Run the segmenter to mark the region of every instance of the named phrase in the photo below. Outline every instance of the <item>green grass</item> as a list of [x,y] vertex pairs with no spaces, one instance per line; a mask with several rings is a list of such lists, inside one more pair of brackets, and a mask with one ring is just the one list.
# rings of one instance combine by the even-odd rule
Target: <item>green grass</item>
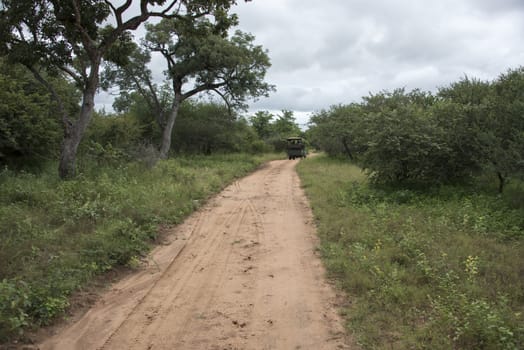
[[371,187],[358,167],[339,160],[318,156],[299,163],[298,169],[315,214],[321,239],[321,252],[328,272],[346,293],[351,306],[345,312],[348,327],[364,349],[524,349],[524,190],[516,186],[508,188],[504,196],[496,196],[496,192],[472,187],[447,187],[419,190]]
[[245,175],[270,157],[257,157],[244,155],[182,157],[161,162],[150,170],[137,162],[110,167],[84,164],[81,174],[72,181],[60,181],[56,175],[55,164],[50,164],[48,170],[39,175],[12,172],[6,169],[0,172],[0,320],[0,342],[21,336],[26,329],[48,324],[68,308],[71,294],[86,286],[96,276],[121,265],[135,265],[139,258],[146,254],[157,236],[160,225],[171,225],[178,224],[212,194],[218,192],[235,178]]

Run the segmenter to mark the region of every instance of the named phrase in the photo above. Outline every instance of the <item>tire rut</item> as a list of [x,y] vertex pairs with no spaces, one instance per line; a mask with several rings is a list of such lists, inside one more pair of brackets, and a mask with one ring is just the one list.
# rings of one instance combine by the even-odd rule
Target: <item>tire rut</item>
[[196,349],[333,349],[348,348],[341,321],[335,310],[336,295],[325,281],[322,265],[315,253],[317,243],[311,214],[292,161],[273,161],[253,174],[233,183],[173,231],[170,243],[153,251],[150,260],[154,262],[132,277],[119,282],[83,317],[41,344],[41,349]]

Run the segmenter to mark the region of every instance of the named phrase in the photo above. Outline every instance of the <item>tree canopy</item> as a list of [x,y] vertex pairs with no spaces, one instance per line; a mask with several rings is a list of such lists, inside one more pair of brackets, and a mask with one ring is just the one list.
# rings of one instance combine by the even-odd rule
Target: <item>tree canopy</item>
[[[19,62],[26,66],[43,85],[51,92],[59,107],[64,132],[59,173],[62,178],[72,177],[75,172],[75,163],[78,146],[90,122],[94,107],[94,97],[99,84],[99,69],[104,59],[112,60],[121,64],[125,63],[133,45],[127,45],[131,40],[130,32],[152,17],[170,18],[174,21],[189,22],[208,15],[217,13],[222,14],[227,12],[235,0],[192,1],[188,0],[128,0],[115,6],[114,1],[102,0],[88,1],[76,0],[1,0],[0,53],[7,56],[10,61]],[[49,74],[62,72],[68,75],[82,92],[82,102],[78,115],[74,117],[68,114],[60,95],[47,80],[42,70]],[[138,13],[133,12],[135,3],[139,8]]]
[[[34,77],[21,65],[8,63],[0,59],[0,163],[17,167],[29,162],[34,167],[38,167],[47,160],[55,158],[59,153],[61,137],[60,128],[60,120],[56,115],[56,103],[50,99],[48,91],[35,81]],[[48,80],[63,97],[65,106],[71,114],[78,110],[79,95],[75,87],[62,77],[58,76]]]
[[[182,101],[202,92],[217,93],[231,110],[244,108],[246,99],[266,96],[274,87],[264,81],[265,74],[270,65],[268,54],[262,47],[254,44],[254,36],[236,30],[231,36],[229,31],[238,23],[235,15],[231,15],[224,11],[215,11],[213,15],[190,20],[166,18],[155,24],[146,25],[147,33],[141,47],[136,47],[127,64],[115,64],[105,72],[106,87],[116,84],[124,94],[137,93],[141,95],[151,109],[155,111],[155,119],[162,132],[160,151],[161,158],[166,158],[171,145],[171,139],[176,118]],[[152,81],[150,70],[142,68],[150,62],[151,53],[159,53],[164,58],[166,65],[165,75],[166,83],[160,87]]]
[[410,92],[400,89],[389,92],[385,91],[365,97],[361,103],[333,106],[329,109],[314,114],[311,119],[312,126],[309,132],[313,144],[333,155],[344,154],[364,167],[375,181],[386,183],[408,183],[439,184],[457,181],[465,181],[482,172],[490,171],[497,175],[500,193],[510,177],[520,176],[524,171],[523,163],[524,151],[524,94],[524,71],[522,67],[502,74],[491,83],[467,77],[440,89],[436,95],[416,89]]

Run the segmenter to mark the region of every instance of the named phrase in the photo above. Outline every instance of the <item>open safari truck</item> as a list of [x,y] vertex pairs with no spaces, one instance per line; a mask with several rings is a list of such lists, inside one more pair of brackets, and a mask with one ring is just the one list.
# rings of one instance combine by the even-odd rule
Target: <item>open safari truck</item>
[[294,159],[299,157],[301,158],[305,158],[306,156],[306,150],[304,140],[300,137],[290,137],[286,139],[287,145],[286,147],[288,159]]

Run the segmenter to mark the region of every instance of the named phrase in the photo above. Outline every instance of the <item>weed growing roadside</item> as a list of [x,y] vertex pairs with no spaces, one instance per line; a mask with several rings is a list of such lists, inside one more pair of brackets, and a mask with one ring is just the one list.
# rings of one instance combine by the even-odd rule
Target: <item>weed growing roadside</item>
[[145,254],[156,237],[159,225],[170,225],[179,223],[213,193],[217,192],[234,179],[250,172],[265,159],[246,155],[182,157],[158,163],[152,170],[135,163],[123,164],[117,167],[89,167],[85,165],[77,179],[63,182],[56,178],[54,165],[49,171],[37,176],[27,173],[16,173],[6,170],[0,171],[0,262],[0,342],[21,335],[25,328],[46,325],[67,309],[69,296],[84,285],[95,276],[120,265],[132,265]]
[[524,207],[517,202],[469,188],[452,187],[418,191],[403,189],[379,189],[368,186],[363,175],[358,168],[347,163],[319,156],[300,163],[298,169],[318,222],[322,254],[329,273],[334,277],[352,300],[352,306],[347,313],[348,325],[364,348],[383,349],[518,349],[524,347],[524,269]]

